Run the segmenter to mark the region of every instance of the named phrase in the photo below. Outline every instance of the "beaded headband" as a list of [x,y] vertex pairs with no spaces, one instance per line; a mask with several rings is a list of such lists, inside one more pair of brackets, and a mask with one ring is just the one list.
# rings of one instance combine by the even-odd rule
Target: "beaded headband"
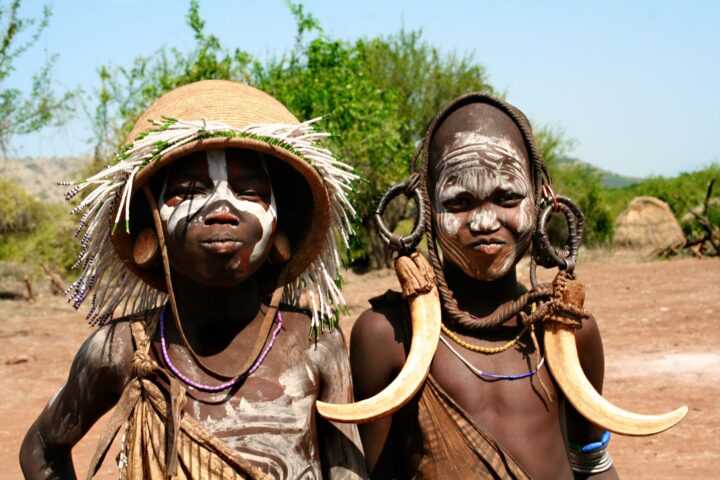
[[258,124],[237,128],[221,122],[201,120],[186,121],[162,116],[162,121],[151,120],[153,128],[142,133],[114,156],[114,163],[91,177],[75,182],[61,182],[70,187],[65,196],[68,202],[84,191],[89,192],[70,213],[77,214],[84,212],[75,231],[75,237],[81,236],[81,250],[73,268],[83,268],[80,276],[65,292],[76,310],[92,294],[92,304],[87,315],[90,325],[101,325],[111,320],[116,309],[121,308],[122,315],[133,314],[157,307],[166,301],[167,294],[154,288],[127,268],[112,245],[111,237],[119,227],[129,233],[131,228],[130,207],[134,181],[139,172],[182,146],[205,139],[222,138],[260,141],[287,151],[312,166],[321,178],[329,199],[330,225],[319,253],[304,271],[284,288],[283,302],[299,306],[301,294],[307,292],[312,310],[312,328],[322,330],[321,318],[326,319],[332,329],[336,324],[339,311],[347,307],[338,287],[340,276],[340,244],[349,249],[349,238],[354,232],[351,220],[357,215],[348,198],[354,191],[354,183],[360,179],[351,166],[337,160],[329,150],[319,144],[331,134],[315,131],[313,124],[323,117],[296,124]]

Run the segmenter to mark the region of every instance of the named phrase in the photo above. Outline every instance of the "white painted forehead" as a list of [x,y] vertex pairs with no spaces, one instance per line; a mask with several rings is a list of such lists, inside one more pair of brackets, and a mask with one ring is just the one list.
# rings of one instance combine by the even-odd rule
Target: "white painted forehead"
[[505,172],[511,172],[517,176],[531,175],[531,168],[528,160],[523,152],[517,148],[510,139],[503,137],[489,136],[470,131],[455,133],[452,141],[445,147],[441,156],[434,164],[433,174],[439,183],[449,175],[465,169],[475,167],[488,168],[496,173]]
[[505,157],[509,157],[524,162],[526,157],[507,137],[489,136],[472,131],[460,131],[453,134],[453,140],[447,144],[441,153],[441,160],[445,160],[464,153],[466,151],[471,149],[475,150],[479,149],[484,150],[491,159]]
[[[214,179],[221,178],[227,180],[228,170],[227,162],[229,149],[211,149],[206,151],[206,158],[208,166],[208,172],[210,177]],[[260,152],[251,151],[259,161],[262,168],[269,180],[270,176],[265,155]]]

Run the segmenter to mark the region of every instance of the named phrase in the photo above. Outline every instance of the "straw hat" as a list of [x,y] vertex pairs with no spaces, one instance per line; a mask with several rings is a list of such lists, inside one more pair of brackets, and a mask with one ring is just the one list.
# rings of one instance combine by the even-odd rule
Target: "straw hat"
[[84,268],[82,276],[68,289],[77,309],[92,290],[96,295],[88,317],[92,324],[107,322],[118,305],[125,301],[124,313],[134,313],[151,308],[165,300],[166,286],[161,268],[141,269],[133,259],[133,242],[148,219],[149,206],[141,190],[159,170],[183,156],[211,149],[243,149],[258,152],[269,158],[268,167],[278,203],[278,224],[290,239],[292,255],[284,270],[287,286],[284,300],[296,304],[303,290],[308,289],[316,314],[314,321],[317,326],[320,316],[331,316],[343,300],[334,282],[339,273],[338,235],[346,241],[353,230],[349,220],[355,214],[346,197],[357,177],[350,167],[336,160],[330,151],[318,144],[330,134],[315,131],[312,125],[318,118],[301,124],[278,100],[257,89],[240,83],[221,80],[206,80],[183,86],[167,93],[155,102],[138,120],[127,140],[127,144],[115,158],[115,163],[96,175],[75,184],[65,197],[70,199],[88,187],[95,187],[72,213],[86,210],[77,231],[85,231],[77,264]]

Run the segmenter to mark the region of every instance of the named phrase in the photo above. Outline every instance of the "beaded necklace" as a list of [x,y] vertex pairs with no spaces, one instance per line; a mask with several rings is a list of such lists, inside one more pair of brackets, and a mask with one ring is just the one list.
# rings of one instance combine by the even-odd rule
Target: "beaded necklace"
[[187,385],[198,390],[208,392],[216,392],[228,389],[246,378],[257,370],[263,362],[274,344],[283,322],[281,312],[277,309],[277,325],[267,345],[254,363],[248,370],[229,381],[215,386],[201,384],[194,381],[180,372],[179,370],[171,361],[168,353],[166,340],[164,334],[164,315],[167,308],[167,304],[165,304],[160,312],[159,325],[162,354],[166,364],[177,378]]
[[447,336],[457,344],[466,349],[476,352],[487,354],[493,354],[502,352],[517,344],[520,339],[529,329],[530,325],[528,323],[518,334],[518,335],[504,345],[497,347],[486,347],[472,344],[462,339],[445,325],[444,323],[441,323],[441,329]]
[[450,344],[443,336],[439,336],[440,339],[452,353],[476,375],[481,378],[488,378],[498,380],[516,380],[533,376],[537,373],[544,363],[544,356],[542,356],[540,360],[536,365],[535,369],[527,373],[511,375],[503,375],[484,372],[478,369],[474,366],[457,351]]

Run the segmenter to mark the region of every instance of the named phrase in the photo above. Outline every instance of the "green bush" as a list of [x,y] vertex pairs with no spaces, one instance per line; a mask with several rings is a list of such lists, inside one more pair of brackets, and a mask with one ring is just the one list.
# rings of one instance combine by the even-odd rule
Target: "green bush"
[[33,198],[20,186],[10,180],[2,179],[0,183],[0,261],[26,263],[38,270],[42,262],[55,266],[66,272],[73,263],[78,250],[77,243],[72,236],[73,232],[72,220],[67,214],[67,209],[62,206],[45,203]]
[[21,186],[10,180],[4,179],[0,179],[0,236],[15,234],[25,234],[31,232],[43,216],[43,212],[42,205],[31,197]]
[[[612,243],[614,228],[614,218],[608,206],[607,198],[607,190],[602,187],[599,174],[591,168],[584,164],[578,162],[553,166],[551,173],[557,193],[571,198],[582,210],[585,218],[583,245],[592,246]],[[551,231],[553,236],[562,238],[562,234]]]

